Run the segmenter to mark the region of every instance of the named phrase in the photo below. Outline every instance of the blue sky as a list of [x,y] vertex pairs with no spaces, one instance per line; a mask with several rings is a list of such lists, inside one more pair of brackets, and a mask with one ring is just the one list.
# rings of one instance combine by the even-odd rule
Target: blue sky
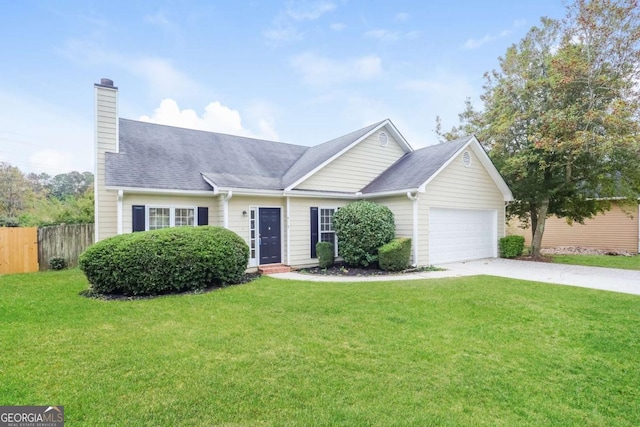
[[357,1],[335,0],[303,1],[49,1],[3,1],[1,7],[3,19],[0,42],[0,159],[27,171],[61,173],[73,170],[93,171],[93,85],[103,77],[111,78],[119,89],[119,116],[305,145],[315,145],[389,117],[415,148],[436,143],[435,116],[440,115],[446,128],[455,124],[467,96],[478,104],[485,72],[498,67],[498,59],[510,45],[519,41],[542,16],[561,18],[565,12],[561,0],[517,1]]

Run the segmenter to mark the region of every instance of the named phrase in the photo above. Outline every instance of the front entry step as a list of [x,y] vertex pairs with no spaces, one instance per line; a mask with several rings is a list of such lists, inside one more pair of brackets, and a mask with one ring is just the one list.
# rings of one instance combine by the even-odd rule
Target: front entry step
[[258,266],[258,272],[263,275],[267,275],[271,274],[282,273],[290,272],[291,268],[282,264],[265,264],[267,265],[262,265]]

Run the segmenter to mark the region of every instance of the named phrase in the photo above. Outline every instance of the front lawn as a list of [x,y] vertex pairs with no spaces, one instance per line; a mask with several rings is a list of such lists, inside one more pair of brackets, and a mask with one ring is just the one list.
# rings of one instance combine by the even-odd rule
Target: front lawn
[[91,300],[78,295],[88,284],[78,270],[0,277],[0,405],[65,405],[66,426],[255,425],[402,425],[579,426],[640,425],[640,297],[630,295],[482,276],[439,280],[354,283],[316,283],[280,280],[264,277],[251,283],[202,294],[127,301]]
[[640,256],[622,256],[600,255],[553,255],[552,259],[554,263],[569,264],[589,266],[636,270],[640,270]]

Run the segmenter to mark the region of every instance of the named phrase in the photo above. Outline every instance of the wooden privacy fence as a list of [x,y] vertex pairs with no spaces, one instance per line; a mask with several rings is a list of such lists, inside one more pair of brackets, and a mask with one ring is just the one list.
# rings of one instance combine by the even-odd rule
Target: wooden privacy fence
[[15,227],[0,227],[0,274],[8,274],[38,271],[38,229],[35,227],[13,228]]
[[78,257],[83,252],[94,242],[94,224],[69,224],[39,228],[37,234],[38,258],[40,267],[40,271],[50,270],[49,260],[54,257],[60,257],[65,259],[68,267],[76,267],[78,264]]

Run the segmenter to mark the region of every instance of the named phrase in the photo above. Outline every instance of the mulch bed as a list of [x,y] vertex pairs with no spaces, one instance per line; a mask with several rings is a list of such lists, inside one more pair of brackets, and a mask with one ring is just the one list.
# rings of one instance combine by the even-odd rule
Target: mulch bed
[[353,277],[364,276],[371,276],[394,275],[426,271],[436,271],[441,269],[433,267],[426,267],[412,268],[397,272],[386,271],[379,269],[377,265],[367,268],[349,267],[342,263],[337,263],[333,266],[328,268],[312,267],[299,270],[298,272],[305,274],[311,274],[333,276],[349,276]]

